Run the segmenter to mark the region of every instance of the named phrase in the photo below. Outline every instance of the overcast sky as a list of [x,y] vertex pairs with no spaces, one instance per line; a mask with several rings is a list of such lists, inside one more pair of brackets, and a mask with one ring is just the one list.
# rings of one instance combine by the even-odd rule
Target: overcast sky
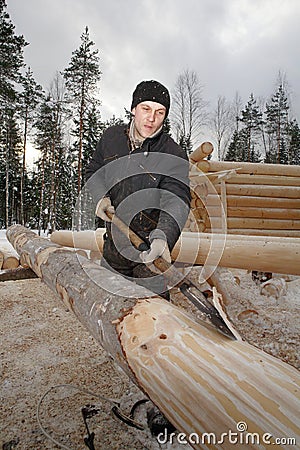
[[132,91],[141,80],[156,79],[166,85],[171,91],[179,74],[187,68],[196,71],[203,86],[203,96],[213,110],[218,95],[223,95],[231,101],[238,91],[245,105],[251,93],[256,97],[268,98],[274,93],[278,71],[285,73],[290,86],[294,117],[300,122],[300,0],[7,0],[7,10],[18,34],[22,34],[30,44],[25,50],[25,61],[31,67],[38,82],[47,89],[56,72],[68,67],[72,52],[80,46],[80,36],[88,25],[90,36],[99,52],[102,75],[100,84],[101,114],[103,119],[124,115],[124,107],[130,108]]

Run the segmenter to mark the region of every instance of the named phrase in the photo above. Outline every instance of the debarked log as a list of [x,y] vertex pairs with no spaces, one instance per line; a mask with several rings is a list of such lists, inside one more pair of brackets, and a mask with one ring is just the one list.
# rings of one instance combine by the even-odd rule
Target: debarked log
[[[251,207],[274,208],[300,209],[300,198],[296,198],[292,199],[288,198],[265,197],[240,195],[227,195],[227,203],[228,207]],[[208,194],[205,198],[204,204],[208,206],[218,206],[220,203],[220,198],[218,195]]]
[[197,163],[198,168],[204,172],[216,172],[233,169],[236,169],[238,173],[261,175],[269,175],[293,177],[299,177],[300,166],[298,165],[269,164],[256,163],[244,162],[238,162],[224,161],[204,160]]
[[202,160],[212,153],[213,151],[213,147],[212,143],[208,142],[204,142],[192,152],[189,156],[190,160],[194,163]]
[[[288,209],[284,208],[252,207],[245,207],[247,206],[237,207],[227,206],[227,217],[253,218],[278,219],[295,219],[300,220],[300,209],[292,208]],[[196,202],[196,207],[198,211],[201,215],[201,217],[205,215],[205,211],[210,217],[217,217],[221,215],[221,208],[217,206],[210,206],[204,207],[204,205],[198,206]]]
[[191,264],[210,265],[232,268],[236,268],[297,275],[300,275],[300,238],[286,238],[262,236],[258,238],[254,236],[225,235],[213,233],[206,233],[184,232],[181,235],[172,252],[172,258],[177,261]]
[[[182,263],[204,265],[202,264],[217,265],[225,267],[264,271],[276,273],[283,273],[295,275],[300,275],[300,240],[297,236],[283,239],[277,236],[271,237],[266,235],[266,230],[263,236],[238,235],[238,229],[235,235],[228,234],[226,235],[214,233],[202,233],[183,231],[172,252],[172,259]],[[102,238],[104,229],[98,229],[101,231],[86,230],[84,233],[86,240],[80,237],[80,232],[75,232],[77,237],[76,240],[87,249],[91,250],[88,245],[99,248],[103,247],[103,242]],[[73,244],[68,231],[59,231],[59,241],[62,245]],[[57,234],[52,233],[51,240],[55,241]],[[249,235],[251,230],[247,230]],[[68,237],[64,241],[64,236]]]
[[[232,449],[232,443],[225,439],[222,447],[216,442],[222,434],[230,430],[242,434],[237,423],[244,423],[247,434],[268,435],[274,437],[298,437],[299,431],[298,423],[300,403],[299,398],[299,372],[294,368],[239,339],[232,341],[206,325],[197,323],[192,316],[159,297],[151,296],[151,292],[97,265],[42,238],[18,225],[8,228],[7,236],[18,252],[22,253],[30,266],[52,290],[58,293],[82,323],[103,347],[141,388],[179,430],[189,436],[193,434],[192,446],[197,449],[205,448],[201,440],[203,433],[214,433],[217,438],[210,443],[209,448]],[[256,449],[257,445],[251,439],[246,448]]]

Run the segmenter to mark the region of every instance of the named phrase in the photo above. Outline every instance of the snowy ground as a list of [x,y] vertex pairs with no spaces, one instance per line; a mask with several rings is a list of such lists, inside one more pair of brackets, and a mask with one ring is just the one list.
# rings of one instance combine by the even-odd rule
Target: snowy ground
[[[136,431],[113,417],[110,404],[97,398],[96,394],[118,399],[130,385],[126,377],[113,365],[104,352],[94,340],[82,327],[73,314],[67,311],[58,298],[38,279],[18,281],[9,281],[0,283],[0,316],[2,373],[1,402],[0,406],[2,427],[0,440],[3,449],[34,450],[62,448],[73,450],[87,448],[82,441],[86,433],[81,412],[82,407],[92,404],[101,411],[87,423],[95,434],[95,449],[133,449],[137,450],[158,448],[149,434],[142,431]],[[299,369],[300,303],[300,277],[292,277],[286,282],[287,292],[278,298],[261,295],[260,288],[252,280],[250,272],[236,270],[232,271],[223,270],[222,279],[230,298],[227,311],[237,330],[251,343],[294,366]],[[36,411],[41,398],[48,390],[49,392],[40,404],[39,418],[47,433],[65,446],[59,447],[46,437],[38,424]],[[0,249],[11,248],[5,237],[5,230],[0,230]],[[183,307],[185,303],[181,295],[173,291],[173,301]],[[75,385],[91,391],[94,395],[74,390],[70,385]],[[192,269],[191,276],[197,279],[197,269]],[[53,389],[57,385],[65,385]]]

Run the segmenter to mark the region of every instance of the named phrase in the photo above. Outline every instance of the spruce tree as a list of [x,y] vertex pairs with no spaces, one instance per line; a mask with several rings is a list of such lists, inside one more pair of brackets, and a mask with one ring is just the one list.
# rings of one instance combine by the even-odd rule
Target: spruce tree
[[290,122],[289,127],[289,149],[288,151],[289,159],[288,163],[294,165],[300,165],[300,128],[296,120],[295,119]]
[[257,139],[261,136],[261,128],[263,124],[262,115],[252,93],[248,102],[243,111],[242,109],[240,121],[241,121],[243,125],[243,130],[246,136],[246,146],[244,154],[245,158],[244,160],[249,162],[253,162],[259,159],[259,153],[255,149],[257,143]]
[[98,102],[96,95],[101,73],[99,67],[99,61],[98,50],[93,50],[94,42],[90,40],[88,26],[85,31],[81,36],[81,45],[72,53],[72,57],[69,66],[64,70],[63,74],[66,84],[68,100],[72,105],[74,113],[73,118],[74,122],[78,124],[76,127],[77,165],[77,189],[79,194],[82,184],[82,168],[83,150],[84,134],[86,127],[84,123],[88,118],[88,113]]
[[289,110],[288,98],[283,85],[281,82],[276,92],[271,98],[269,102],[266,105],[266,109],[265,113],[266,117],[266,129],[268,136],[268,141],[269,143],[265,161],[271,163],[285,164],[288,160],[287,149],[289,118],[288,120]]

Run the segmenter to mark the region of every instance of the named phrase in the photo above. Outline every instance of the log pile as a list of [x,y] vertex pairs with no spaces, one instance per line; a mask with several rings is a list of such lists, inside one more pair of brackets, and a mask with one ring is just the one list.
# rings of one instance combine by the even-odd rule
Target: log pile
[[286,237],[300,237],[300,166],[236,162],[222,162],[202,159],[195,161],[191,159],[192,165],[190,173],[192,196],[191,206],[192,210],[184,230],[212,233],[220,230],[229,234],[275,236]]
[[15,269],[20,266],[20,261],[19,257],[16,253],[16,252],[8,250],[9,249],[5,249],[0,251],[0,270]]
[[[250,448],[257,448],[257,435],[261,438],[267,434],[270,444],[277,437],[298,438],[299,388],[299,374],[296,369],[241,340],[231,341],[213,329],[196,321],[192,316],[141,287],[60,246],[40,237],[18,224],[7,230],[7,237],[22,257],[35,272],[62,300],[103,347],[181,432],[194,437],[190,444],[197,449],[206,448],[207,441],[201,442],[202,433],[215,433],[217,441],[223,433],[238,432],[240,439],[248,437],[253,445],[243,441]],[[225,439],[221,448],[232,449],[232,442]],[[219,448],[218,443],[210,441],[209,448]],[[243,430],[238,427],[239,423],[245,424]]]

